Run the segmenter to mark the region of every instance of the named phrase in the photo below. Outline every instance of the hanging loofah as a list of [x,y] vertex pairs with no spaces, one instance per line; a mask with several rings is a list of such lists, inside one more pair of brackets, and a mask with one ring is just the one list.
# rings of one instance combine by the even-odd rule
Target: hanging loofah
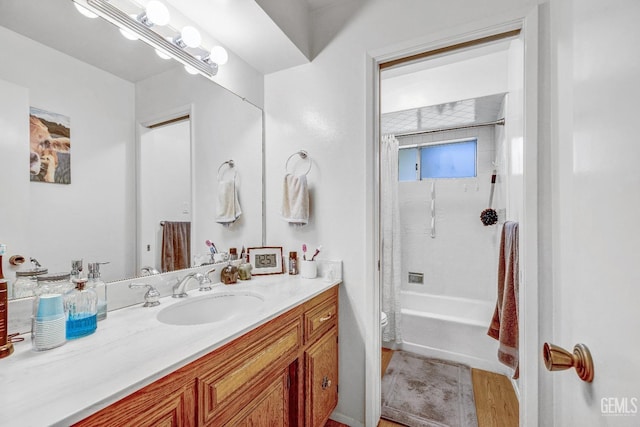
[[481,220],[484,225],[487,226],[496,224],[498,221],[498,215],[496,211],[493,209],[489,208],[482,211],[480,217]]
[[480,218],[482,223],[486,226],[493,225],[498,222],[498,215],[496,211],[491,208],[493,201],[495,183],[496,181],[497,172],[494,168],[491,178],[491,187],[489,201],[489,207],[481,212]]

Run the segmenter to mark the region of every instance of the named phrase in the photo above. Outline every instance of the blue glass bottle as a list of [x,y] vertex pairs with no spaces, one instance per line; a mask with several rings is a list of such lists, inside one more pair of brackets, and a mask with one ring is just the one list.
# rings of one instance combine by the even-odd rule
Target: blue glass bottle
[[76,287],[66,293],[64,299],[66,318],[66,339],[69,340],[86,336],[94,333],[97,327],[97,310],[98,298],[96,292],[92,289],[86,287],[87,279],[82,278],[72,280]]

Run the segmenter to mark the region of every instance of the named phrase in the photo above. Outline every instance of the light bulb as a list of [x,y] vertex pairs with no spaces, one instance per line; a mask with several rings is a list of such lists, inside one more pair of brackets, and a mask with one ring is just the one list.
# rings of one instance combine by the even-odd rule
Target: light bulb
[[189,65],[185,65],[184,68],[188,74],[195,75],[199,73],[199,71],[193,67]]
[[80,13],[84,16],[91,19],[99,17],[98,16],[98,15],[90,11],[90,10],[83,6],[79,4],[74,2],[74,5],[78,11]]
[[201,42],[201,37],[199,31],[195,28],[191,26],[185,26],[181,32],[181,38],[183,43],[188,47],[195,48],[199,46]]
[[[156,52],[157,56],[163,59],[171,59],[171,55],[161,50],[157,49],[155,49],[155,54]],[[165,37],[166,40],[171,43],[172,42],[172,38],[170,37]]]
[[171,56],[165,53],[158,49],[155,49],[155,54],[156,52],[157,56],[163,59],[171,59]]
[[226,50],[226,49],[221,46],[216,46],[212,48],[210,55],[210,60],[219,65],[223,65],[227,63],[228,59],[228,54]]
[[152,22],[153,24],[161,26],[167,25],[169,23],[170,17],[169,11],[165,5],[159,1],[155,0],[150,0],[145,9],[148,20]]
[[126,39],[134,41],[139,39],[139,38],[136,34],[129,30],[122,28],[119,29],[119,30],[123,37],[127,38]]

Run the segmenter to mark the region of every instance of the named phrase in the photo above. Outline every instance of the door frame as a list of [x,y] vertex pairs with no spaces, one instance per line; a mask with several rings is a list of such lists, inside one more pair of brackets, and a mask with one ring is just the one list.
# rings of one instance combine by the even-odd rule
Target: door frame
[[372,283],[367,300],[370,325],[366,330],[365,365],[366,379],[365,422],[367,426],[376,426],[380,418],[381,406],[381,380],[380,285],[380,274],[379,261],[381,257],[380,224],[379,162],[380,120],[380,64],[452,46],[519,29],[524,43],[524,75],[523,79],[524,113],[524,143],[523,216],[520,226],[520,275],[521,280],[519,300],[520,314],[519,324],[520,372],[519,388],[520,426],[537,426],[539,417],[539,390],[538,377],[540,366],[538,359],[539,351],[538,278],[538,98],[539,36],[539,14],[537,5],[513,19],[482,28],[437,38],[431,37],[428,42],[411,41],[402,46],[395,46],[368,53],[366,70],[367,86],[366,100],[367,104],[366,121],[368,180],[371,190],[368,195],[370,210],[367,223],[371,238],[367,238],[367,262],[366,283]]

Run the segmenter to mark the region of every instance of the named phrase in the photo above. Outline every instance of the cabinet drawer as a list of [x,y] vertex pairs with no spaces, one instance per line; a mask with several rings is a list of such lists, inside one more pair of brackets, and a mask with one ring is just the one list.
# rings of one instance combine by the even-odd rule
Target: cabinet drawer
[[305,333],[305,343],[311,342],[333,327],[337,323],[338,307],[338,302],[336,296],[331,296],[329,299],[306,311],[304,315]]

